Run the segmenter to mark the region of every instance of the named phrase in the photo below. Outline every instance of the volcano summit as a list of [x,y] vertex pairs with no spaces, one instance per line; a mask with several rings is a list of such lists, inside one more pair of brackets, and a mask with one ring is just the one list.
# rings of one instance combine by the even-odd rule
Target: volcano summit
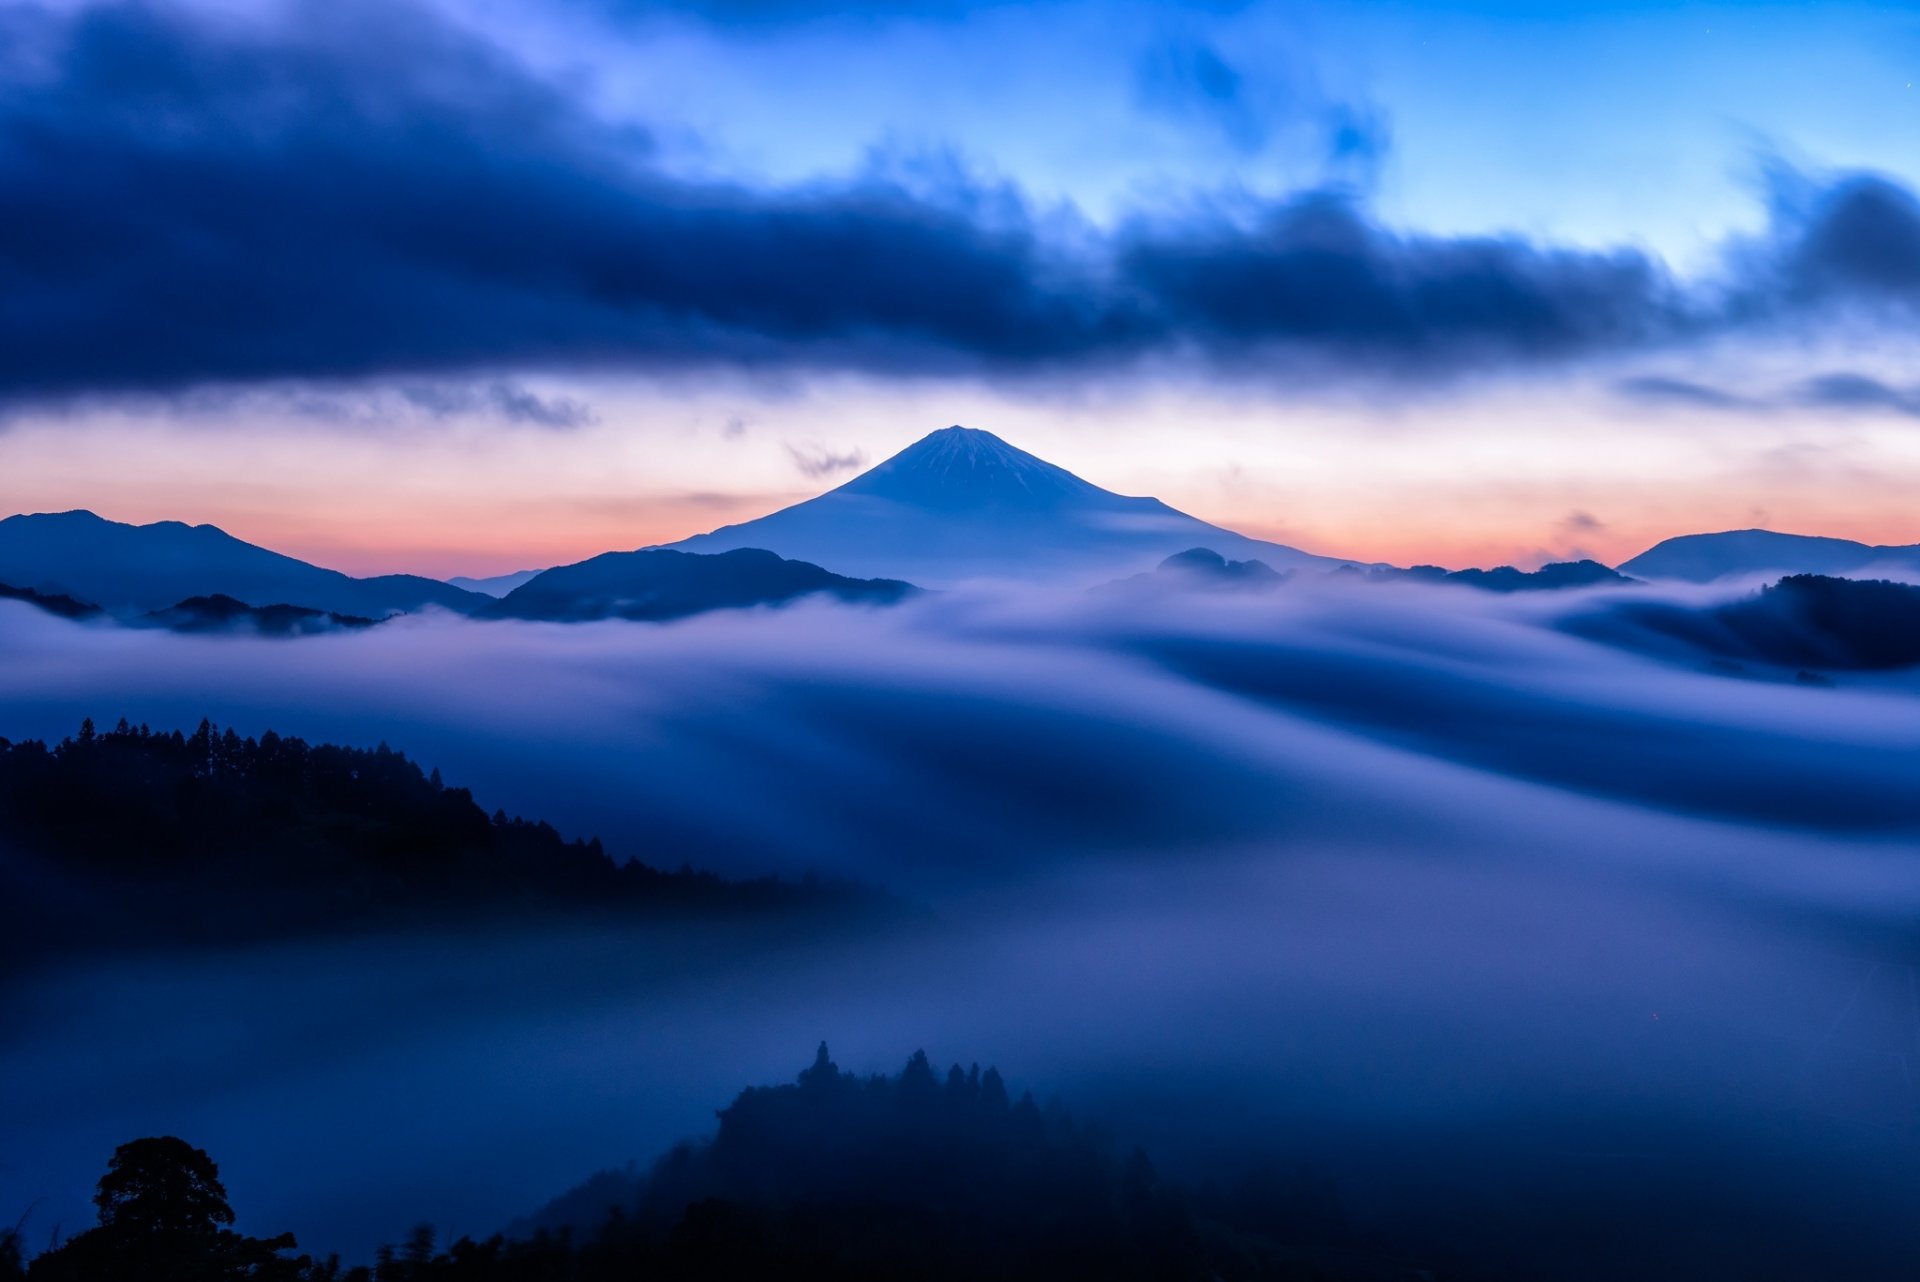
[[1230,559],[1258,559],[1277,569],[1332,569],[1346,562],[1255,539],[1207,523],[1152,498],[1123,496],[1100,488],[985,431],[954,426],[938,430],[832,491],[766,516],[667,545],[681,551],[711,553],[740,548],[762,548],[858,577],[903,579],[927,586],[948,586],[972,579],[1096,583],[1150,568],[1171,555],[1204,546]]

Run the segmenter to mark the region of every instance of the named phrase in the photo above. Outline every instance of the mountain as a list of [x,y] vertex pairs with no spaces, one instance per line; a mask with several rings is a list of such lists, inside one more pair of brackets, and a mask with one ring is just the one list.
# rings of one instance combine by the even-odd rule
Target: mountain
[[1797,574],[1856,576],[1867,574],[1920,574],[1920,545],[1870,545],[1849,540],[1752,529],[1669,538],[1617,567],[1623,572],[1642,578],[1679,580],[1700,583],[1728,577]]
[[667,545],[674,550],[709,553],[747,547],[761,548],[858,576],[907,579],[928,586],[943,586],[969,580],[1078,581],[1089,584],[1152,568],[1167,557],[1200,546],[1232,559],[1260,560],[1276,570],[1331,569],[1343,563],[1213,526],[1154,499],[1116,495],[1017,448],[988,432],[956,426],[937,431],[832,491],[761,518]]
[[165,610],[148,613],[135,621],[141,626],[160,627],[179,632],[205,633],[216,632],[282,637],[307,636],[331,632],[357,630],[374,626],[376,620],[282,604],[254,607],[223,594],[186,599]]
[[501,598],[543,572],[541,569],[528,569],[495,576],[479,578],[464,576],[455,576],[445,581],[451,585],[465,591],[495,598]]
[[51,594],[67,594],[122,615],[152,613],[193,597],[227,596],[243,602],[287,603],[319,611],[376,618],[433,606],[468,614],[492,603],[484,597],[420,575],[392,575],[358,579],[244,542],[211,525],[190,526],[172,521],[135,525],[107,520],[85,510],[62,513],[19,515],[0,520],[0,581]]
[[820,593],[848,603],[892,605],[918,589],[901,581],[853,579],[760,549],[740,549],[708,555],[663,549],[645,550],[607,553],[576,564],[543,571],[485,611],[491,617],[555,621],[582,621],[611,618],[661,622],[719,609],[779,605]]

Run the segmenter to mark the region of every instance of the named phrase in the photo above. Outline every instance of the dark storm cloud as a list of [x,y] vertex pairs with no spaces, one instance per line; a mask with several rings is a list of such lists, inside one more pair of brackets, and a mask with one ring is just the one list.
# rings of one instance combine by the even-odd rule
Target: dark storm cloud
[[[293,24],[119,4],[60,13],[20,7],[0,20],[0,395],[26,399],[288,379],[414,379],[513,368],[676,370],[719,364],[907,373],[987,370],[1057,376],[1175,354],[1246,372],[1435,377],[1473,369],[1643,351],[1740,327],[1801,327],[1842,304],[1905,312],[1920,298],[1920,225],[1912,195],[1880,179],[1855,178],[1788,210],[1711,295],[1679,285],[1646,254],[1560,249],[1515,238],[1407,236],[1385,229],[1351,197],[1321,191],[1207,216],[1138,219],[1108,233],[1034,210],[1016,193],[929,198],[876,178],[763,189],[671,177],[654,167],[645,134],[607,125],[491,47],[413,10],[380,7],[376,41],[358,7],[301,7]],[[1229,104],[1237,91],[1231,68],[1198,61],[1189,80]],[[535,422],[577,419],[574,410],[518,401],[494,410]],[[1353,135],[1361,153],[1378,143],[1372,126]]]
[[1263,213],[1256,223],[1138,227],[1124,238],[1119,254],[1126,278],[1153,300],[1166,337],[1227,353],[1274,344],[1300,345],[1362,365],[1429,365],[1579,354],[1633,346],[1678,333],[1684,322],[1684,305],[1657,265],[1635,253],[1600,254],[1544,250],[1513,240],[1398,236],[1373,223],[1353,202],[1335,193],[1300,197]]

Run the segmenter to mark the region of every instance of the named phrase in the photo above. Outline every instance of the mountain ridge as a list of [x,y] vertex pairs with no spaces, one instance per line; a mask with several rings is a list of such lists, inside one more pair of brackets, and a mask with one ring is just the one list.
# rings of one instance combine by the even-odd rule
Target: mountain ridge
[[1849,576],[1867,572],[1899,570],[1920,574],[1920,545],[1878,545],[1827,536],[1793,534],[1760,529],[1745,529],[1674,536],[1662,541],[1616,567],[1622,572],[1643,578],[1657,578],[1699,583],[1740,576],[1810,574]]
[[470,615],[491,602],[487,598],[423,576],[401,574],[356,578],[244,541],[211,524],[192,525],[171,520],[140,524],[112,521],[83,508],[63,512],[18,514],[0,520],[0,581],[50,595],[67,595],[121,616],[161,611],[189,598],[224,596],[241,601],[282,603],[330,613],[374,618],[434,606]]

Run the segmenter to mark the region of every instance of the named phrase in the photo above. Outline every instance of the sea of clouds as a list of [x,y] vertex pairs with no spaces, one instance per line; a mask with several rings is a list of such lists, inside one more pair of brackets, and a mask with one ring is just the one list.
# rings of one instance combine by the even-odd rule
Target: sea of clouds
[[1561,627],[1625,598],[1607,592],[1504,597],[1457,588],[1326,582],[1250,597],[1139,591],[1063,596],[950,593],[887,612],[819,606],[707,616],[675,625],[541,625],[411,617],[362,633],[287,642],[84,627],[0,604],[0,735],[63,735],[86,716],[394,745],[496,806],[603,839],[614,854],[743,874],[817,871],[866,879],[928,905],[932,917],[889,932],[767,937],[745,928],[543,937],[362,940],[102,963],[18,978],[5,995],[0,1098],[9,1101],[0,1201],[74,1228],[112,1145],[141,1133],[175,1131],[215,1153],[248,1226],[358,1256],[422,1218],[484,1234],[590,1173],[700,1132],[739,1086],[789,1077],[824,1037],[845,1067],[889,1071],[920,1045],[938,1060],[986,1061],[1195,1171],[1270,1159],[1330,1173],[1357,1214],[1401,1226],[1487,1222],[1487,1238],[1562,1225],[1574,1204],[1589,1235],[1629,1221],[1685,1259],[1689,1234],[1780,1261],[1914,1250],[1907,1208],[1919,1189],[1920,682],[1907,675],[1848,678],[1831,688],[1605,648]]

